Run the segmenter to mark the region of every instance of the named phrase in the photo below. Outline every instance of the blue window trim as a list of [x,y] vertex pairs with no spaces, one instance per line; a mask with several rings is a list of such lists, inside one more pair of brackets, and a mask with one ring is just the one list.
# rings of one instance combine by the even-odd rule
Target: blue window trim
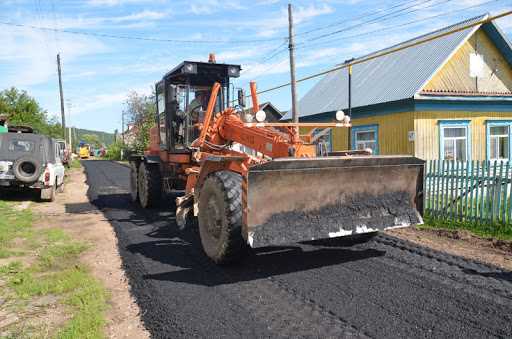
[[471,120],[438,120],[439,128],[439,159],[444,161],[444,127],[464,127],[466,130],[466,160],[471,160],[471,153],[472,155],[471,148],[471,133],[470,124]]
[[379,153],[379,128],[378,124],[371,124],[367,125],[364,125],[352,126],[351,131],[351,149],[356,149],[356,132],[367,131],[373,131],[376,135],[376,149],[375,154],[378,155]]
[[486,159],[491,161],[490,156],[490,129],[491,127],[500,126],[509,126],[509,151],[508,160],[512,159],[512,148],[510,144],[510,142],[512,139],[512,120],[486,120]]
[[[328,135],[329,143],[329,147],[328,152],[332,152],[333,150],[333,130],[332,128],[328,131],[330,132],[326,135]],[[313,136],[315,135],[314,133]]]

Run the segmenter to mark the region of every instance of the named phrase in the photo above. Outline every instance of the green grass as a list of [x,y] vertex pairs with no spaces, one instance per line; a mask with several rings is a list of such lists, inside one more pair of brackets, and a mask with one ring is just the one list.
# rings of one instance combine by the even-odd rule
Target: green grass
[[82,167],[81,163],[79,159],[75,159],[70,162],[70,168],[73,169],[78,169],[82,168]]
[[[51,295],[56,297],[59,307],[65,308],[64,313],[72,316],[61,328],[52,328],[54,338],[104,338],[105,314],[107,308],[109,295],[103,286],[90,274],[89,270],[80,263],[79,256],[90,247],[90,245],[74,240],[61,229],[56,228],[48,229],[34,229],[31,224],[35,218],[29,209],[19,211],[12,208],[16,204],[0,201],[0,257],[9,257],[22,254],[36,259],[24,264],[24,258],[18,258],[5,265],[0,267],[0,278],[8,283],[5,287],[0,287],[1,296],[6,296],[20,308],[20,314],[24,314],[23,309],[33,298]],[[11,332],[7,337],[38,337],[37,330],[30,330],[30,319],[22,319],[22,326],[17,324],[10,328]],[[50,328],[51,324],[45,325]]]
[[437,219],[427,215],[424,219],[425,224],[419,227],[422,228],[446,229],[451,230],[466,230],[478,236],[486,238],[493,238],[501,240],[512,240],[512,225],[507,225],[495,223],[480,223],[468,221],[454,221],[446,219]]

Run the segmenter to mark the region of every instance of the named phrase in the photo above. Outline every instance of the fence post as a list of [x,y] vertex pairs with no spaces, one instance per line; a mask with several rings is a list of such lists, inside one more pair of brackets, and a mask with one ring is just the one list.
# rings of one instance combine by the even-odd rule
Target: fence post
[[469,220],[469,212],[468,205],[469,195],[472,190],[472,187],[468,185],[470,184],[469,175],[470,162],[471,161],[467,160],[465,165],[464,178],[464,192],[465,196],[464,198],[463,215],[465,220]]
[[[508,197],[507,222],[510,224],[512,224],[512,188],[511,176],[508,170],[506,176],[507,187],[509,191]],[[512,170],[511,166],[510,165],[510,160],[509,160],[507,165],[507,169]]]
[[501,207],[502,183],[503,169],[504,165],[502,160],[500,163],[500,167],[499,174],[496,178],[495,181],[495,199],[492,199],[497,201],[496,204],[496,220],[497,222],[501,222]]
[[478,202],[479,204],[479,222],[482,223],[484,218],[484,206],[486,201],[485,200],[484,192],[486,183],[486,173],[488,169],[487,162],[488,161],[483,161],[482,163],[482,167],[481,171],[482,175],[480,182],[481,183],[480,188],[480,198]]
[[501,216],[501,221],[504,226],[507,222],[507,212],[506,208],[507,204],[508,180],[509,165],[509,161],[508,160],[505,165],[505,172],[500,177],[500,186],[503,187],[502,191],[501,208],[500,212]]

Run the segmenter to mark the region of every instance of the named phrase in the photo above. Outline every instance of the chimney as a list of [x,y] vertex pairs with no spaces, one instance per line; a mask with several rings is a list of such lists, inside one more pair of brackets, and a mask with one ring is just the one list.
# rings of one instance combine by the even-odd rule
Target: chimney
[[208,62],[211,63],[216,63],[215,53],[214,55],[214,53],[210,53],[209,55],[209,59]]

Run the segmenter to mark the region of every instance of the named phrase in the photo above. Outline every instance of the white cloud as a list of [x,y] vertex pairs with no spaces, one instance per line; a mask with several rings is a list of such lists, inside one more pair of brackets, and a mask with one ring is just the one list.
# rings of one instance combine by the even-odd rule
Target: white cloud
[[[318,16],[333,13],[334,9],[328,5],[324,4],[319,6],[314,4],[306,6],[293,6],[293,16],[294,24],[298,25],[314,18]],[[286,8],[282,8],[279,13],[272,18],[262,20],[259,24],[260,29],[257,36],[268,37],[275,35],[278,31],[288,27],[288,13]]]
[[87,3],[92,6],[110,6],[108,7],[123,5],[129,4],[133,4],[150,3],[155,2],[155,0],[88,0]]
[[156,11],[145,10],[122,16],[83,16],[71,17],[73,16],[58,18],[60,19],[56,22],[48,18],[38,18],[37,20],[34,18],[26,23],[27,25],[31,25],[39,27],[45,27],[61,29],[88,29],[92,28],[96,29],[100,28],[104,28],[110,24],[115,24],[115,28],[133,28],[134,25],[145,25],[150,22],[161,20],[171,15],[170,11]]
[[281,58],[280,60],[273,62],[268,63],[254,62],[247,63],[245,69],[242,71],[240,79],[243,80],[255,79],[261,76],[266,76],[275,74],[279,74],[289,72],[289,58]]
[[195,0],[190,2],[190,7],[189,9],[191,13],[198,15],[207,15],[215,13],[226,9],[230,9],[241,10],[247,8],[238,1],[234,0]]
[[[0,77],[0,84],[6,86],[28,86],[43,83],[56,76],[56,47],[51,35],[48,35],[43,32],[28,29],[8,28],[0,31],[0,41],[3,41],[3,47],[0,51],[0,62],[13,71]],[[63,64],[70,64],[80,57],[101,53],[107,50],[107,47],[102,43],[94,38],[81,36],[68,36],[60,36],[59,44],[63,60]]]
[[129,94],[134,91],[141,95],[152,95],[153,84],[147,84],[147,85],[132,87],[126,87],[121,90],[108,93],[95,94],[89,96],[85,95],[73,100],[73,104],[72,115],[81,115],[96,112],[106,108],[116,107],[118,108],[125,103]]
[[229,50],[224,51],[216,54],[216,58],[217,62],[225,62],[242,61],[252,57],[259,56],[263,56],[267,49],[259,47],[249,48]]

